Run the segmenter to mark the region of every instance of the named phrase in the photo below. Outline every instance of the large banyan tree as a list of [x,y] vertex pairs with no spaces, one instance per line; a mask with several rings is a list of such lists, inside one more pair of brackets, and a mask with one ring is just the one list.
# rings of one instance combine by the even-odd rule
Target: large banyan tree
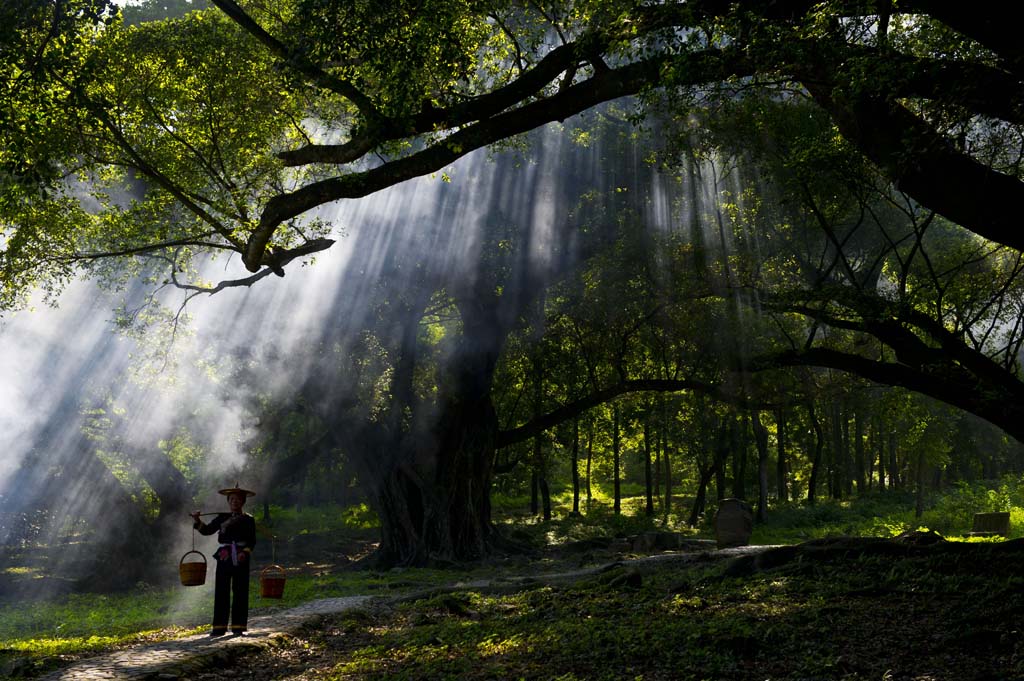
[[[1016,26],[987,3],[775,0],[770,2],[585,0],[579,2],[286,0],[212,0],[213,8],[170,21],[125,26],[108,0],[8,0],[0,11],[0,249],[0,306],[14,309],[38,286],[56,290],[79,271],[162,267],[166,282],[197,294],[256,284],[333,245],[332,225],[315,216],[320,205],[360,198],[417,176],[442,171],[461,156],[612,100],[633,96],[639,111],[656,106],[680,119],[710,97],[755,91],[778,102],[796,96],[826,113],[838,134],[914,201],[982,237],[1020,251],[1024,245],[1017,214],[1024,192],[1020,176],[1024,57]],[[464,340],[441,384],[428,437],[409,437],[409,365],[395,365],[393,410],[375,433],[360,432],[388,454],[367,471],[383,527],[382,555],[389,561],[406,563],[478,557],[494,544],[488,497],[495,447],[531,433],[500,434],[489,391],[510,320],[496,318],[499,287],[454,295]],[[237,254],[246,270],[216,283],[192,279],[197,261],[209,255]],[[876,331],[900,343],[906,327],[883,307],[864,308]],[[1000,404],[1021,403],[1019,382],[994,374]],[[820,352],[788,361],[838,363]],[[969,379],[973,354],[951,363]],[[988,418],[1020,423],[1019,413]],[[138,186],[132,199],[113,189]]]

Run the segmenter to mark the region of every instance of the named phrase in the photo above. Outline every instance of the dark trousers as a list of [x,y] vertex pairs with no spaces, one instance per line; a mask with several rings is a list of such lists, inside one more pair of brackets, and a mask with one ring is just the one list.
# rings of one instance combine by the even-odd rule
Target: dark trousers
[[247,625],[249,574],[249,560],[243,560],[236,566],[229,560],[217,560],[217,564],[215,576],[215,585],[213,629],[223,631],[227,629],[229,620],[229,611],[232,631],[245,631]]

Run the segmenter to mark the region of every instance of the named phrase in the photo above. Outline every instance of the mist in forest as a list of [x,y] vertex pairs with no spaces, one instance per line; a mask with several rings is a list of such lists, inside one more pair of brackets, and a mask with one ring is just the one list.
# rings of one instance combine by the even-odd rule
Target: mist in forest
[[[142,304],[157,286],[134,278],[121,290],[104,290],[92,281],[74,281],[51,308],[41,301],[2,320],[0,371],[0,543],[8,547],[102,539],[121,514],[142,514],[146,522],[162,522],[182,551],[189,546],[190,524],[182,511],[196,491],[201,508],[217,510],[223,502],[215,490],[238,481],[244,485],[273,484],[274,468],[253,466],[251,444],[262,424],[252,408],[254,397],[287,403],[313,377],[327,401],[344,402],[347,378],[333,373],[369,329],[384,335],[405,325],[398,299],[417,290],[434,293],[491,281],[500,269],[504,299],[554,282],[586,253],[580,229],[594,196],[632,190],[651,229],[701,231],[705,207],[714,204],[721,173],[690,173],[700,187],[682,187],[644,164],[640,146],[612,152],[597,141],[578,146],[559,125],[533,133],[526,151],[477,151],[437,175],[420,178],[360,200],[336,203],[317,214],[333,223],[335,245],[310,264],[292,263],[283,279],[271,276],[248,288],[228,288],[212,296],[200,295],[180,309],[187,292],[165,287],[158,292],[166,315],[183,314],[180,323],[150,323],[147,331]],[[220,260],[205,263],[200,278],[213,282],[247,275],[239,260]],[[168,462],[188,477],[184,490]],[[78,560],[74,551],[64,551],[64,560]],[[143,329],[139,334],[125,333],[124,327]],[[608,164],[611,152],[624,160]],[[154,509],[151,489],[161,501]]]

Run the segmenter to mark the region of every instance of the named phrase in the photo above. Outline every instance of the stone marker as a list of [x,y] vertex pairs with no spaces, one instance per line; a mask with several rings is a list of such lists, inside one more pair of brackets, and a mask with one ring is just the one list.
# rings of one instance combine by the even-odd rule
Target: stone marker
[[751,506],[743,500],[731,498],[721,500],[714,521],[715,534],[718,549],[748,545],[753,526],[753,515]]
[[1010,512],[989,512],[987,513],[975,513],[973,519],[972,531],[967,536],[1008,536],[1010,531]]

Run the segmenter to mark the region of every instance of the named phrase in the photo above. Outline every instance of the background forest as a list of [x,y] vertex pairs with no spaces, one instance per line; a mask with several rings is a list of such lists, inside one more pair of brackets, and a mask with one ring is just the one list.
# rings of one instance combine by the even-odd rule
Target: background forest
[[[1020,50],[990,18],[892,3],[788,3],[737,9],[720,4],[392,2],[378,15],[362,3],[153,0],[118,8],[102,0],[17,1],[0,11],[5,96],[0,181],[0,376],[0,598],[73,604],[75,595],[165,588],[190,540],[187,510],[215,510],[216,490],[237,481],[259,493],[250,508],[275,556],[364,567],[461,569],[586,541],[631,541],[644,533],[708,539],[718,500],[739,497],[755,509],[755,543],[788,543],[835,535],[888,537],[919,528],[964,535],[977,511],[1011,511],[1012,538],[1024,524],[1024,405],[1019,358],[1024,335],[1024,264],[1013,202],[1020,172]],[[302,572],[290,598],[355,590],[378,578],[364,575],[343,586]],[[0,635],[12,641],[37,625],[25,622]],[[194,617],[195,601],[170,609]]]
[[[132,347],[83,320],[63,324],[79,353],[66,358],[42,343],[30,360],[24,354],[38,328],[14,315],[8,323],[10,377],[34,361],[46,374],[15,383],[5,416],[14,439],[5,459],[4,526],[9,543],[98,531],[115,545],[179,542],[181,511],[235,477],[261,490],[264,522],[272,522],[271,506],[367,504],[385,519],[383,561],[478,556],[490,541],[487,490],[471,494],[459,514],[481,516],[476,526],[411,530],[431,490],[409,497],[406,462],[485,437],[494,459],[470,473],[453,469],[434,484],[487,483],[549,521],[553,495],[570,494],[572,514],[588,509],[596,486],[620,514],[624,490],[645,500],[627,512],[695,528],[724,496],[748,499],[764,521],[771,505],[857,497],[881,490],[914,492],[919,516],[937,491],[1022,472],[1016,413],[998,391],[1017,391],[1022,307],[1019,252],[964,231],[901,191],[836,133],[831,118],[786,83],[752,89],[741,84],[700,88],[681,106],[672,90],[644,93],[645,119],[636,118],[630,101],[605,104],[576,119],[522,136],[491,158],[475,154],[442,172],[366,200],[359,212],[321,212],[310,224],[345,224],[346,261],[317,264],[341,272],[331,282],[297,283],[268,303],[262,282],[211,311],[195,296],[222,290],[208,283],[217,262],[188,264],[185,241],[168,254],[140,252],[131,259],[78,257],[114,295],[75,285],[118,311],[113,321]],[[138,212],[157,199],[142,177],[100,192],[101,217],[129,200]],[[125,9],[125,27],[143,34],[151,19],[183,15],[194,6],[147,3]],[[998,152],[1007,132],[964,119],[965,141]],[[445,434],[445,420],[495,423],[476,434]],[[190,315],[235,315],[227,328],[186,319]],[[10,237],[8,273],[15,268],[23,226]],[[937,40],[908,23],[905,40]]]

